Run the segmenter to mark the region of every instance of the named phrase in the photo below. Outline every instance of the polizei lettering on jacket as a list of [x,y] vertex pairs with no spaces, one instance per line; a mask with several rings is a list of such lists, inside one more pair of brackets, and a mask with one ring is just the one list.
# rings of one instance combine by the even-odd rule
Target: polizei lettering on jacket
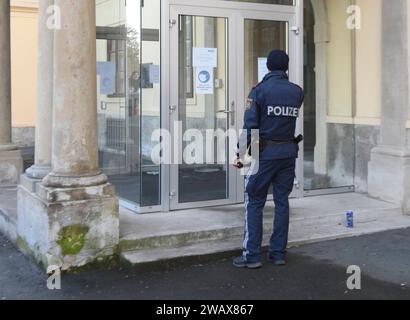
[[298,118],[299,116],[299,108],[286,106],[268,106],[267,108],[267,112],[268,116],[273,117],[293,117]]

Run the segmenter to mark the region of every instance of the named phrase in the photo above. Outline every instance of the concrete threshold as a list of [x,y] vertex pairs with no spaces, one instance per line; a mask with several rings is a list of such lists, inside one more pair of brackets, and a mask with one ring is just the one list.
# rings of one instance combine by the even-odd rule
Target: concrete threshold
[[[195,258],[230,255],[241,250],[243,240],[244,212],[242,205],[227,206],[142,215],[136,215],[124,209],[120,212],[120,231],[121,235],[120,246],[122,260],[132,266],[140,266],[184,260],[196,260],[190,258]],[[354,193],[346,194],[330,195],[291,200],[291,208],[290,247],[316,242],[370,234],[390,230],[410,227],[410,216],[403,216],[400,206],[371,198],[365,195]],[[264,217],[264,246],[268,245],[272,230],[274,208],[273,203],[268,203]],[[346,212],[353,209],[355,216],[355,227],[351,229],[345,228]]]

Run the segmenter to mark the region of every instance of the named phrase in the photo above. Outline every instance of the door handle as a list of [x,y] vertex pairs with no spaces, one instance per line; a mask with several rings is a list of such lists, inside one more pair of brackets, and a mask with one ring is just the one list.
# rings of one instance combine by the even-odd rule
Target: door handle
[[236,111],[235,108],[235,103],[233,100],[230,107],[230,110],[220,110],[216,112],[219,113],[223,113],[229,115],[230,115],[230,125],[233,126],[235,125],[235,117],[234,115]]

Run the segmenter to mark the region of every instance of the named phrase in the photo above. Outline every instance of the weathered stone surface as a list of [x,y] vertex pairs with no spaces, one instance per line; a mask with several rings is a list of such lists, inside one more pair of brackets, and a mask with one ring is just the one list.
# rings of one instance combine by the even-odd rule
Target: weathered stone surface
[[[112,195],[113,189],[109,186],[99,186],[100,190],[97,192],[94,187],[90,190],[81,189],[80,194],[101,194],[91,199],[81,199],[72,200],[66,197],[65,190],[53,190],[54,194],[60,192],[65,194],[64,196],[55,196],[60,202],[47,202],[35,193],[29,192],[24,186],[19,186],[18,195],[18,215],[17,230],[19,238],[18,244],[23,251],[45,267],[55,265],[65,270],[83,266],[100,258],[115,254],[119,241],[119,227],[118,200]],[[75,193],[75,189],[70,191]]]
[[19,177],[23,170],[23,163],[20,150],[15,150],[13,151],[0,151],[0,185],[14,185],[18,184]]
[[369,194],[374,197],[395,203],[400,204],[405,214],[410,214],[410,153],[406,149],[396,148],[378,147],[372,150],[371,159],[369,163]]
[[11,126],[11,73],[10,28],[10,0],[4,0],[0,2],[0,76],[0,146],[10,144],[12,139]]
[[72,177],[87,177],[81,184],[92,185],[105,182],[99,168],[98,149],[97,112],[96,110],[97,98],[96,69],[96,47],[95,36],[96,32],[95,11],[95,1],[56,0],[55,4],[61,8],[61,29],[55,30],[54,41],[54,81],[52,163],[52,174],[47,176],[45,184],[54,187],[74,187],[79,186]]
[[[400,204],[404,213],[410,214],[410,151],[408,147],[406,123],[409,113],[409,73],[402,70],[408,70],[409,61],[407,10],[408,2],[404,0],[398,0],[391,2],[382,1],[382,39],[383,43],[382,58],[382,102],[380,136],[380,140],[377,147],[372,150],[371,160],[369,164],[369,194],[375,197]],[[396,76],[391,77],[392,73]]]
[[[40,69],[45,73],[38,78],[43,81],[39,88],[44,96],[38,100],[42,116],[37,119],[38,128],[37,133],[38,145],[47,144],[36,152],[36,165],[26,173],[40,179],[49,161],[48,137],[52,135],[51,170],[39,184],[27,177],[19,187],[17,224],[18,242],[21,249],[45,267],[55,265],[65,270],[82,267],[98,259],[115,255],[119,241],[119,209],[114,187],[107,183],[107,178],[98,167],[98,140],[96,100],[96,65],[95,60],[96,44],[95,1],[55,0],[55,5],[61,8],[61,29],[56,30],[53,40],[50,33],[40,24],[40,39],[44,45],[40,52]],[[40,0],[40,23],[44,23],[46,6],[54,1]],[[54,63],[53,70],[45,65],[50,61],[48,49],[52,47],[54,51],[53,57]],[[50,110],[53,104],[53,119],[52,134],[50,127]],[[51,77],[54,73],[54,87],[51,86]]]
[[10,0],[0,1],[0,185],[14,185],[18,183],[18,179],[23,169],[21,154],[12,143],[11,112],[11,64],[10,41]]
[[368,167],[371,156],[371,150],[377,146],[377,142],[379,138],[380,131],[378,126],[362,125],[357,125],[354,130],[355,132],[355,171],[354,169],[355,177],[355,187],[357,192],[366,193],[368,192]]
[[327,188],[351,186],[354,184],[354,169],[355,147],[354,126],[349,124],[329,124],[327,129],[328,135],[328,144],[327,148],[328,160],[328,175],[330,179],[329,184]]
[[20,175],[20,179],[19,184],[25,188],[30,192],[35,193],[38,189],[39,184],[40,186],[41,180],[32,178],[31,178],[25,174]]
[[18,147],[34,147],[35,143],[35,128],[33,127],[13,127],[12,130],[12,143]]
[[37,194],[45,201],[53,203],[56,203],[68,201],[80,201],[91,200],[110,197],[115,197],[115,189],[113,185],[106,183],[108,184],[87,187],[67,188],[50,188],[43,185],[39,184],[37,188]]
[[39,42],[38,51],[38,75],[37,88],[38,94],[37,105],[36,126],[35,135],[36,139],[35,162],[33,166],[27,170],[27,175],[32,178],[43,179],[51,170],[51,156],[52,134],[53,102],[53,56],[54,30],[49,28],[47,24],[49,17],[47,10],[51,5],[54,5],[54,0],[39,0],[38,35]]

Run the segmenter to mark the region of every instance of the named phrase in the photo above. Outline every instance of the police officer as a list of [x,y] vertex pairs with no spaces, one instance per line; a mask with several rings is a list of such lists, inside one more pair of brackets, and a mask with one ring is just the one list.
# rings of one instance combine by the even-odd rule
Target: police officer
[[[258,172],[250,172],[245,181],[246,186],[245,203],[245,232],[243,246],[243,255],[233,261],[234,267],[256,269],[262,266],[261,250],[263,231],[263,212],[266,202],[269,189],[272,184],[275,206],[275,215],[274,230],[270,242],[270,248],[268,260],[279,266],[286,264],[286,250],[288,242],[289,222],[289,197],[293,188],[295,176],[295,165],[299,150],[298,143],[303,139],[302,135],[295,139],[296,124],[304,98],[304,93],[302,89],[288,80],[289,57],[284,51],[274,50],[269,55],[267,65],[270,72],[250,93],[245,114],[245,123],[244,128],[247,132],[248,148],[251,143],[250,130],[259,130],[259,142],[260,150]],[[238,156],[238,167],[242,167],[240,159],[244,156],[242,151]]]

